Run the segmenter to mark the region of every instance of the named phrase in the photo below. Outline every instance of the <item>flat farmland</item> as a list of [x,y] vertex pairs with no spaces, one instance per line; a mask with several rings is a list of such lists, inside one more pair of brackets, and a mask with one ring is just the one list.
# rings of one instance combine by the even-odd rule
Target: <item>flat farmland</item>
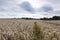
[[[40,31],[41,29],[40,33],[41,32],[43,33],[40,35],[42,35],[39,40],[60,40],[60,20],[50,20],[52,21],[44,20],[31,20],[17,19],[0,19],[0,40],[34,40],[34,34],[33,30],[35,30],[33,28],[36,22],[37,26],[38,25]],[[37,40],[38,40],[38,39],[37,38]]]

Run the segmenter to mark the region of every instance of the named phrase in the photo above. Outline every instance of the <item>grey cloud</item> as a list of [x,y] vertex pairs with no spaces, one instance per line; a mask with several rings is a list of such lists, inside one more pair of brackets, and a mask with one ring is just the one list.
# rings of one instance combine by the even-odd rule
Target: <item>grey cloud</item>
[[5,11],[9,12],[7,11],[14,12],[20,12],[24,10],[21,8],[16,0],[0,0],[0,11]]
[[30,12],[34,12],[34,9],[30,3],[26,1],[24,1],[20,6],[25,10]]
[[[54,15],[60,16],[60,0],[40,0],[38,1],[47,2],[47,4],[50,4],[50,6],[48,5],[49,6],[44,6],[41,8],[40,9],[40,13],[42,9],[43,13],[44,12],[46,11],[49,13],[46,13],[46,16],[49,16],[47,15],[52,16],[56,16]],[[51,11],[52,12],[49,12],[47,11]],[[45,15],[44,13],[42,14]],[[51,7],[51,5],[52,5],[52,6]]]
[[32,12],[33,14],[34,10],[30,3],[28,2],[24,2],[21,4],[17,4],[19,3],[15,0],[0,0],[0,11],[3,11],[10,12],[8,11],[13,12],[23,12],[25,11]]
[[56,3],[60,3],[60,0],[46,0],[48,1],[56,4]]
[[52,13],[60,16],[60,10],[55,10],[57,11],[53,11]]
[[47,4],[49,4],[53,6],[55,10],[56,9],[59,9],[60,5],[60,0],[38,0],[44,2]]
[[60,16],[60,10],[55,10],[57,11],[54,11],[47,13],[46,17],[48,14],[48,18],[50,15],[51,17],[54,16]]
[[60,3],[60,0],[40,0],[39,1],[47,2],[50,3],[48,2],[55,3]]
[[39,11],[42,12],[40,11],[44,12],[48,12],[53,11],[53,7],[50,5],[45,5],[38,9],[38,11]]

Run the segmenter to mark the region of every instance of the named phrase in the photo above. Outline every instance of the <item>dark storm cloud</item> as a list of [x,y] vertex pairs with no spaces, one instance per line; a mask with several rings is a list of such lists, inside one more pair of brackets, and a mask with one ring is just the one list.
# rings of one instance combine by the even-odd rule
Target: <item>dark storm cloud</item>
[[50,5],[45,5],[41,7],[38,11],[49,12],[49,11],[53,11],[53,7]]
[[26,1],[24,1],[20,6],[25,10],[30,12],[34,12],[34,9],[30,3]]

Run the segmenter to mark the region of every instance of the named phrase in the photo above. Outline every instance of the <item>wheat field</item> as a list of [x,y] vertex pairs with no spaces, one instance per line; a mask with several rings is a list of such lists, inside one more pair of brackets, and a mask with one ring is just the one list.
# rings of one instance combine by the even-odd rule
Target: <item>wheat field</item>
[[[58,21],[57,20],[54,20],[55,21],[51,20],[51,21],[46,21],[46,20],[45,21],[44,20],[24,20],[24,19],[0,19],[0,40],[36,40],[34,39],[34,30],[33,27],[34,27],[34,24],[36,22],[37,25],[38,25],[39,28],[38,28],[40,30],[40,36],[38,34],[39,34],[39,31],[38,34],[37,34],[40,38],[39,40],[60,40],[60,20]],[[38,39],[37,40],[38,40]]]

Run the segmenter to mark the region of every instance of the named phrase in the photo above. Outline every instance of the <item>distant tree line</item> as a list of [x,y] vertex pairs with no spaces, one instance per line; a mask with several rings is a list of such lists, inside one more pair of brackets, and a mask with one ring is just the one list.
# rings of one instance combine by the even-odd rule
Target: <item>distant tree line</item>
[[54,16],[51,18],[40,18],[40,20],[60,20],[60,16]]
[[22,17],[24,18],[20,18],[23,19],[30,20],[34,20],[34,18],[28,18]]
[[38,19],[32,18],[30,18],[24,17],[20,19],[32,20],[60,20],[60,16],[53,16],[52,18],[48,18],[46,17]]
[[32,18],[24,17],[20,19],[32,20],[39,20],[41,19]]

